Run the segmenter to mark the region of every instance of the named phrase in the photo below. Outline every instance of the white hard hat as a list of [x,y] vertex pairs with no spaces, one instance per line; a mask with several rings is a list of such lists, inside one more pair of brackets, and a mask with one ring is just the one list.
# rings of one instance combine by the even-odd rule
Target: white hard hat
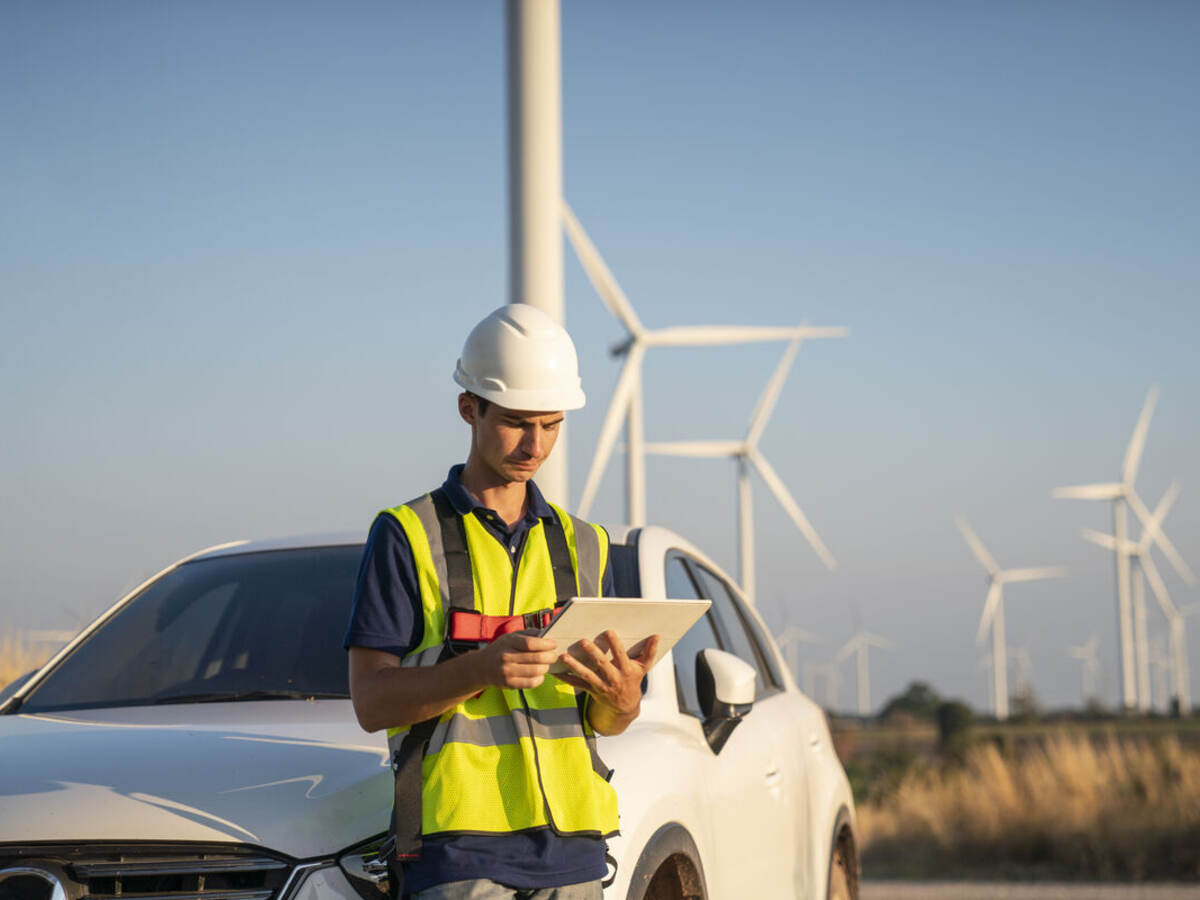
[[515,303],[503,306],[491,313],[473,328],[465,342],[453,376],[456,383],[473,394],[510,409],[543,412],[578,409],[585,405],[585,395],[581,388],[575,347],[567,331],[542,310],[526,304]]

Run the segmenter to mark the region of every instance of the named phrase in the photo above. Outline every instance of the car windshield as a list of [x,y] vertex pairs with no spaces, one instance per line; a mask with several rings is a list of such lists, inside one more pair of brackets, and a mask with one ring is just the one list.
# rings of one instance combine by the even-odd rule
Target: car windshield
[[147,586],[61,663],[23,700],[21,713],[100,707],[261,699],[349,696],[346,655],[341,644],[350,610],[361,547],[348,546],[247,553],[192,561],[182,564]]

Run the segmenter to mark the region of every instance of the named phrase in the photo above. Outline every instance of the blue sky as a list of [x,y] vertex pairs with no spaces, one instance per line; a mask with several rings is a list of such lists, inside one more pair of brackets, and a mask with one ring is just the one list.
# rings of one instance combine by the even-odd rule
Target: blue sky
[[[1200,12],[1192,3],[636,4],[563,3],[565,193],[646,323],[846,324],[852,337],[804,346],[761,445],[841,563],[829,574],[757,484],[760,605],[772,625],[792,622],[829,638],[810,657],[828,656],[849,635],[853,613],[897,645],[871,660],[875,702],[917,677],[980,705],[987,699],[973,640],[985,585],[952,520],[965,514],[1002,565],[1068,564],[1070,579],[1010,589],[1009,642],[1030,648],[1038,695],[1053,705],[1077,700],[1080,680],[1065,648],[1099,632],[1109,697],[1117,690],[1111,560],[1078,537],[1080,527],[1111,528],[1104,505],[1050,500],[1054,485],[1113,479],[1148,386],[1162,387],[1137,487],[1151,504],[1175,477],[1185,485],[1167,528],[1184,556],[1200,570],[1200,365],[1193,345],[1200,327],[1200,127],[1195,112]],[[507,298],[503,23],[500,3],[11,3],[0,10],[0,108],[6,124],[0,175],[0,473],[0,627],[67,627],[98,612],[124,588],[192,549],[233,538],[365,527],[376,510],[427,489],[466,451],[449,374],[468,326]],[[783,346],[651,353],[646,367],[648,438],[737,437]],[[734,476],[731,464],[650,462],[649,513],[734,569]],[[618,368],[605,349],[622,335],[567,254],[567,309],[591,403],[572,418],[570,469],[577,494]],[[619,519],[620,468],[612,466],[597,517]],[[1166,574],[1177,602],[1200,602],[1200,592]]]

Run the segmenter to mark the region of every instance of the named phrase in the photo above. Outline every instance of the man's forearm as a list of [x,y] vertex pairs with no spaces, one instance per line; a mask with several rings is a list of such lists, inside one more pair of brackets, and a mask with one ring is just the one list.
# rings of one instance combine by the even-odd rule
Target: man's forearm
[[446,660],[434,666],[400,667],[391,666],[355,673],[355,667],[351,666],[351,694],[356,715],[361,726],[370,733],[385,728],[404,727],[437,716],[474,695],[487,686],[477,659],[477,652],[471,652]]
[[436,716],[491,686],[514,689],[533,688],[540,686],[557,655],[554,641],[519,632],[505,635],[480,649],[468,652],[430,667],[400,667],[398,657],[383,651],[357,647],[350,647],[350,689],[356,715],[361,726],[368,731],[407,726]]

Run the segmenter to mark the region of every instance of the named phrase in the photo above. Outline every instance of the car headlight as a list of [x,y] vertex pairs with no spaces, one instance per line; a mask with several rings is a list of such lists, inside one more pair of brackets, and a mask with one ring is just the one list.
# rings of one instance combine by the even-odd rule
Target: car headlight
[[345,851],[338,857],[337,863],[356,892],[365,900],[387,900],[389,893],[389,875],[386,862],[379,858],[379,853],[386,839],[386,835],[380,835]]

